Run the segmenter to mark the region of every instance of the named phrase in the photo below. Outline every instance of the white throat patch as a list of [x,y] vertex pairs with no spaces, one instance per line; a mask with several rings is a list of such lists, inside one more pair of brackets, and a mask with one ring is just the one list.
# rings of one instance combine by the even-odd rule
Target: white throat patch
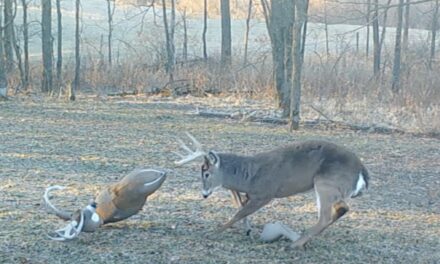
[[93,213],[91,219],[92,221],[96,223],[100,222],[100,218],[98,214],[97,213]]

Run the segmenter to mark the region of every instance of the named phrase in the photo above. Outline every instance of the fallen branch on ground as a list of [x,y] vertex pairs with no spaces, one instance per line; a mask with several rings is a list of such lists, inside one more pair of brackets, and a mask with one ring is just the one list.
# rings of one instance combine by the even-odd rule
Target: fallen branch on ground
[[[312,128],[321,125],[328,126],[332,125],[341,128],[348,129],[356,131],[371,132],[385,134],[399,133],[402,134],[406,133],[405,131],[400,129],[388,127],[373,125],[366,125],[354,124],[344,121],[336,121],[330,118],[321,111],[311,107],[326,119],[324,120],[306,120],[300,123],[305,127]],[[202,117],[211,118],[219,118],[237,120],[241,121],[256,122],[273,124],[278,125],[284,125],[288,124],[288,119],[266,116],[258,116],[254,111],[247,114],[242,112],[230,112],[210,110],[205,109],[201,111],[198,107],[196,110],[196,114]]]

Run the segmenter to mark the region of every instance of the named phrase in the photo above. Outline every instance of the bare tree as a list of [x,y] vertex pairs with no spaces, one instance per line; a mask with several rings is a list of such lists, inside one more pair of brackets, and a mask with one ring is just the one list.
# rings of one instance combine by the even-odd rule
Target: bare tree
[[400,89],[400,79],[401,57],[401,44],[402,38],[403,16],[403,8],[404,0],[399,0],[398,10],[397,13],[398,17],[396,31],[395,39],[394,58],[393,68],[392,79],[392,84],[391,89],[393,93],[398,93]]
[[327,0],[324,0],[323,6],[324,10],[324,29],[325,33],[326,47],[326,53],[328,57],[330,55],[329,46],[329,41],[328,26],[328,22],[327,5]]
[[[114,0],[107,0],[107,4],[108,22],[108,59],[109,67],[112,67],[112,42],[113,24],[113,18],[115,10],[115,4]],[[112,3],[113,1],[113,5]]]
[[58,95],[61,91],[61,87],[62,63],[63,59],[62,54],[62,19],[61,4],[61,0],[56,0],[57,20],[57,52],[56,73],[56,87]]
[[[301,65],[303,64],[305,55],[305,49],[307,32],[308,20],[308,16],[309,4],[310,0],[305,0],[305,4],[306,4],[305,8],[303,11],[305,16],[304,19],[302,30],[302,37],[300,53],[301,59]],[[290,72],[292,72],[292,69],[290,69]],[[293,39],[292,41],[289,43],[292,43]],[[293,25],[292,28],[293,30]]]
[[171,64],[174,69],[175,61],[176,63],[175,44],[175,37],[176,17],[176,0],[171,0],[171,16],[169,28],[170,32],[170,36],[171,52],[172,50],[171,57]]
[[0,4],[0,97],[6,97],[7,93],[7,82],[4,55],[4,47],[3,28],[3,16],[2,11],[3,13],[3,6],[1,1]]
[[380,73],[380,54],[381,56],[379,33],[379,4],[378,0],[374,0],[374,9],[372,25],[373,31],[373,44],[374,48],[373,63],[373,71],[376,76]]
[[252,9],[253,1],[251,0],[249,0],[248,5],[248,9],[246,21],[246,26],[244,42],[244,65],[246,65],[248,61],[247,56],[248,58],[248,50],[249,38],[250,24],[250,20],[252,16]]
[[308,0],[295,0],[295,18],[293,26],[293,43],[292,47],[293,75],[291,91],[290,98],[291,101],[290,106],[290,122],[289,120],[290,126],[289,127],[290,131],[299,129],[300,113],[301,91],[301,77],[303,62],[303,56],[301,53],[304,46],[302,43],[306,39],[302,36],[306,36],[306,28],[305,26],[307,17],[308,5]]
[[23,18],[23,43],[24,63],[24,80],[23,87],[26,91],[29,85],[29,42],[28,23],[28,19],[27,10],[28,4],[27,0],[22,0]]
[[203,32],[202,36],[203,48],[203,57],[206,62],[208,58],[207,51],[206,34],[207,32],[207,25],[208,11],[207,0],[204,0],[204,5],[203,22]]
[[164,25],[165,35],[166,39],[167,57],[166,70],[169,75],[170,83],[172,83],[174,78],[173,75],[175,60],[175,53],[174,38],[175,16],[175,0],[171,0],[171,21],[169,24],[167,17],[167,13],[166,0],[162,0],[163,21]]
[[186,62],[188,58],[188,41],[187,24],[187,17],[186,8],[185,8],[182,14],[182,18],[184,34],[183,37],[184,37],[183,44],[183,53],[182,51],[183,60]]
[[[17,11],[12,11],[14,10],[13,5],[13,0],[4,0],[4,51],[6,62],[6,71],[9,72],[13,69],[14,63],[13,55],[14,49],[13,45],[14,45],[13,37],[14,25],[14,20],[16,12]],[[15,10],[16,10],[16,4],[15,6]]]
[[51,25],[52,19],[52,13],[51,0],[42,0],[42,48],[43,66],[42,89],[43,92],[52,92],[53,86],[52,79],[53,81],[53,71],[52,67],[53,59],[53,50],[52,29]]
[[432,69],[432,63],[434,62],[435,58],[435,49],[436,39],[436,35],[438,28],[439,5],[439,0],[435,0],[434,8],[433,13],[432,19],[431,36],[431,44],[430,53],[429,64],[428,62],[429,69]]
[[383,13],[382,26],[382,33],[379,32],[379,11],[380,9],[378,0],[374,0],[374,8],[372,21],[373,29],[373,44],[374,48],[373,61],[373,72],[375,76],[379,76],[380,72],[381,58],[382,48],[384,41],[386,33],[386,28],[388,11],[390,7],[391,0],[388,0],[386,5],[381,9],[384,9]]
[[287,0],[271,1],[270,6],[267,0],[261,0],[266,21],[266,24],[271,41],[274,78],[275,85],[278,97],[278,105],[283,111],[283,116],[286,117],[290,114],[290,95],[292,72],[292,32],[294,17],[294,0]]
[[366,19],[366,25],[367,23],[366,32],[366,57],[370,56],[369,55],[370,43],[370,26],[371,20],[370,22],[371,16],[371,0],[367,0],[367,4]]
[[411,0],[406,0],[405,5],[404,25],[403,31],[402,46],[402,50],[403,54],[406,54],[408,49],[409,30],[410,24],[410,10]]
[[70,100],[73,101],[76,99],[76,93],[79,91],[80,87],[80,62],[81,64],[80,57],[80,5],[80,0],[76,0],[75,5],[75,71],[74,84],[73,88],[71,85],[70,98]]
[[16,91],[25,87],[25,79],[22,59],[20,46],[19,43],[19,42],[16,36],[15,28],[13,26],[12,33],[12,43],[14,51],[16,56],[17,64],[20,75],[20,82],[21,80],[20,86],[18,86],[16,87]]
[[223,66],[229,65],[231,63],[232,49],[231,23],[230,8],[230,0],[220,0],[221,6],[221,28],[222,32],[221,45],[221,61]]

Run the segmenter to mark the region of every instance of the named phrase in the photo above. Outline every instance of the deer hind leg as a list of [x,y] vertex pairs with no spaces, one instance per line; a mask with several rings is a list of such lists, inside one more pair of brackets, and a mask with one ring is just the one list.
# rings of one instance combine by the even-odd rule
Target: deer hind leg
[[[238,192],[234,191],[231,191],[232,196],[235,204],[239,209],[243,208],[249,200],[249,198],[247,194],[244,196]],[[248,218],[246,216],[243,220],[243,225],[246,231],[246,235],[249,236],[252,230],[251,224]]]
[[318,218],[318,222],[313,226],[304,232],[304,234],[297,240],[293,243],[293,247],[303,247],[313,237],[319,234],[338,219],[344,215],[349,209],[348,205],[344,202],[343,197],[337,187],[322,185],[315,183],[315,191],[317,196]]
[[221,227],[219,228],[218,232],[221,232],[230,227],[235,223],[255,212],[259,209],[265,205],[270,202],[271,199],[250,199],[248,198],[246,203],[234,216],[234,217]]

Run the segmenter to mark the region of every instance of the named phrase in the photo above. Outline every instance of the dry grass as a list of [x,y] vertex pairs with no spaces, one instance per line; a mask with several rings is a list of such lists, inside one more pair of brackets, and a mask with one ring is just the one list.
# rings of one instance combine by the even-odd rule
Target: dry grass
[[[440,140],[394,135],[365,134],[346,131],[303,130],[288,135],[285,127],[196,117],[187,113],[195,107],[186,103],[161,101],[137,97],[120,100],[96,100],[83,98],[72,104],[43,100],[16,99],[0,103],[0,137],[2,141],[0,147],[0,263],[7,263],[293,263],[434,263],[439,260],[440,213],[439,180]],[[220,151],[253,153],[307,138],[323,138],[348,146],[362,157],[371,175],[371,187],[368,193],[352,202],[349,214],[312,241],[306,251],[288,249],[289,242],[285,240],[270,244],[253,241],[237,227],[220,234],[214,234],[216,227],[231,217],[234,211],[227,192],[221,191],[204,201],[199,193],[198,166],[192,165],[176,168],[171,161],[176,158],[171,152],[177,147],[173,137],[188,129],[205,144]],[[107,226],[92,234],[81,234],[78,240],[65,243],[51,241],[45,236],[47,232],[63,224],[54,216],[46,213],[41,198],[45,187],[54,183],[71,187],[65,194],[61,193],[53,201],[61,207],[73,209],[86,204],[96,191],[109,182],[113,182],[138,166],[164,167],[174,170],[162,187],[149,200],[143,211],[127,221]],[[310,193],[272,202],[251,218],[257,228],[270,221],[279,220],[300,232],[316,221],[314,198]]]

